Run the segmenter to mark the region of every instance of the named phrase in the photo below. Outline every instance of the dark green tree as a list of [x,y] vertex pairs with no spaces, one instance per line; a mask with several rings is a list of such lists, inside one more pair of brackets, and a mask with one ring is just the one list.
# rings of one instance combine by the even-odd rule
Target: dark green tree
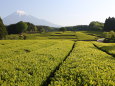
[[36,27],[39,33],[40,31],[40,29],[43,28],[44,30],[44,32],[49,32],[54,30],[54,28],[47,26],[36,26]]
[[41,33],[46,32],[44,27],[42,26],[36,26],[38,32]]
[[35,32],[36,30],[36,26],[33,24],[28,22],[27,24],[28,26],[27,31],[31,32]]
[[89,26],[87,25],[76,25],[78,26],[73,26],[73,30],[78,31],[85,31],[89,30]]
[[106,19],[104,25],[104,31],[111,31],[111,30],[115,31],[115,18],[114,17],[110,17]]
[[8,34],[17,34],[18,33],[16,28],[16,24],[12,24],[8,26],[7,27]]
[[67,30],[65,27],[62,27],[58,30],[64,32]]
[[27,24],[21,21],[16,24],[16,29],[18,33],[21,33],[26,31],[28,26]]
[[0,39],[5,39],[7,34],[7,32],[6,28],[3,23],[1,17],[0,19]]
[[94,21],[90,23],[89,26],[89,30],[96,30],[94,31],[99,30],[103,30],[104,24],[100,22],[96,21]]
[[41,33],[45,32],[45,29],[43,27],[38,31]]

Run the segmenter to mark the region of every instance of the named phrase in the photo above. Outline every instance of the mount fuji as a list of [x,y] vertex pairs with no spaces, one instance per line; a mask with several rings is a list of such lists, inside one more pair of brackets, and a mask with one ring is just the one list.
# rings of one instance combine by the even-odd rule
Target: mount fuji
[[33,23],[35,25],[41,25],[53,27],[62,27],[59,25],[57,25],[43,19],[39,19],[33,16],[29,15],[23,11],[17,11],[8,16],[4,18],[3,19],[4,24],[7,25],[14,24],[20,21]]

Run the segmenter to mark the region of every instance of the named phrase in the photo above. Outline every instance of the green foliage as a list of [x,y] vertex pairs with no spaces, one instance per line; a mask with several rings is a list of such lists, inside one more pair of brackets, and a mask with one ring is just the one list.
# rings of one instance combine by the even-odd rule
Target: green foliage
[[81,31],[84,33],[88,35],[90,35],[102,38],[103,36],[103,31]]
[[115,56],[115,43],[103,43],[93,42],[94,44],[103,50],[109,53],[109,54],[113,54],[111,55]]
[[[57,39],[55,40],[59,39],[57,40],[63,40],[61,39],[66,40],[97,40],[100,36],[101,38],[101,36],[103,32],[95,31],[75,31],[77,32],[73,31],[67,31],[63,33],[63,32],[58,31],[56,32],[50,32],[39,34],[41,33],[36,33],[32,34],[34,33],[29,34],[25,33],[26,37],[27,35],[27,40],[42,40],[46,39],[44,40],[51,39],[55,39],[53,40]],[[8,35],[7,38],[7,39],[14,40],[19,40],[19,34],[10,34],[12,35]]]
[[66,31],[85,31],[89,30],[89,26],[87,25],[78,25],[76,26],[70,26],[64,27],[68,30]]
[[32,32],[38,31],[37,30],[36,26],[31,23],[28,22],[27,24],[28,26],[27,31]]
[[96,21],[92,21],[89,25],[82,25],[72,26],[64,27],[68,30],[66,31],[102,31],[104,27],[104,24],[100,22]]
[[78,31],[77,33],[76,31],[76,36],[77,40],[80,40],[78,41],[83,40],[97,40],[97,37],[95,36],[89,35],[84,32],[80,31]]
[[[115,84],[114,78],[115,72],[115,62],[114,57],[111,56],[102,51],[97,49],[93,44],[94,44],[103,50],[113,55],[115,55],[115,44],[113,43],[108,43],[90,42],[78,41],[75,46],[72,52],[71,53],[63,63],[63,61],[70,51],[72,47],[73,43],[72,41],[66,41],[60,40],[62,41],[54,40],[24,40],[26,41],[20,40],[12,40],[14,41],[8,40],[1,40],[0,43],[0,77],[1,75],[0,81],[0,85],[3,86],[31,86],[43,86],[44,83],[52,72],[56,69],[59,64],[62,63],[62,64],[59,69],[55,73],[54,77],[51,78],[51,83],[47,86],[114,86]],[[64,35],[68,35],[66,34],[72,35],[71,31],[67,33],[58,32],[54,34],[54,35],[58,33],[58,35],[62,33]]]
[[39,30],[39,33],[44,33],[45,31],[45,30],[42,26]]
[[46,32],[50,32],[54,30],[55,30],[55,29],[48,26],[36,26],[37,30],[39,33]]
[[[20,21],[22,22],[15,23],[17,24],[12,24],[8,26],[7,27],[8,34],[18,34],[24,32],[28,29],[28,25],[24,22]],[[30,26],[29,25],[29,27],[30,27]]]
[[48,86],[114,86],[115,84],[115,66],[115,62],[114,57],[111,56],[102,51],[97,49],[91,42],[86,42],[80,41],[75,43],[77,44],[73,50],[73,51],[63,64],[61,65],[60,69],[56,71],[55,76],[52,78],[50,79],[52,80],[50,85]]
[[0,39],[5,39],[7,34],[7,32],[6,28],[3,23],[1,17],[0,19]]
[[85,31],[89,30],[89,26],[87,25],[76,25],[78,26],[73,26],[73,31]]
[[18,33],[21,33],[26,31],[28,26],[27,24],[21,21],[16,24],[16,28]]
[[94,21],[89,24],[89,29],[92,30],[96,31],[97,30],[103,30],[104,24],[96,21]]
[[65,32],[67,29],[65,27],[61,27],[60,29],[59,27],[59,31]]
[[49,39],[62,39],[65,40],[63,39],[68,40],[77,40],[76,37],[76,36],[75,32],[71,31],[65,31],[67,32],[62,33],[64,32],[53,32],[49,37]]
[[104,32],[103,34],[105,38],[104,42],[115,42],[115,32],[113,31],[109,31],[111,32]]
[[114,30],[115,32],[115,18],[114,17],[110,17],[106,19],[104,25],[104,29],[105,31],[109,31]]
[[18,33],[16,28],[16,24],[12,24],[8,26],[7,27],[8,34],[17,34]]
[[8,40],[2,41],[0,41],[0,77],[1,75],[0,81],[0,85],[3,86],[17,86],[42,86],[42,85],[47,78],[50,74],[50,73],[54,71],[55,68],[59,65],[69,52],[73,44],[73,42],[71,41],[65,41],[47,40],[48,41],[42,40],[41,41],[35,40],[24,40],[26,41],[18,40],[20,41],[13,40],[15,41]]

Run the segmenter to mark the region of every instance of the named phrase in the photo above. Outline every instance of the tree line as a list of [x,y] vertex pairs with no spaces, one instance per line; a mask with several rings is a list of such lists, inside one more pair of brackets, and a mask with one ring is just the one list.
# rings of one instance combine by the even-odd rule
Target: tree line
[[33,33],[37,32],[41,33],[50,31],[53,29],[51,27],[45,26],[37,26],[31,23],[27,22],[19,21],[21,22],[15,23],[17,24],[12,24],[8,26],[6,26],[8,33],[9,34],[19,34],[24,32],[29,33]]
[[82,25],[72,26],[64,27],[69,31],[99,31],[103,30],[104,25],[105,24],[97,21],[92,21],[92,23],[91,21],[89,25]]
[[6,26],[4,25],[1,18],[0,19],[0,39],[5,39],[7,34],[19,34],[24,32],[29,33],[33,33],[37,32],[41,33],[46,32],[60,30],[58,31],[63,31],[63,32],[67,30],[68,31],[77,31],[82,30],[97,31],[111,31],[111,30],[115,31],[115,19],[114,17],[110,17],[106,19],[105,22],[106,23],[102,23],[97,21],[93,21],[88,25],[83,25],[71,26],[58,28],[54,28],[47,26],[40,26],[32,24],[33,23],[25,22],[21,21],[15,24],[13,24]]
[[115,31],[115,18],[114,17],[110,17],[106,19],[105,22],[105,23],[100,22],[96,21],[89,22],[91,23],[88,25],[83,25],[71,26],[65,27],[67,31],[83,31],[81,30],[85,31],[83,30],[88,31],[88,30],[91,31],[113,31],[111,30]]

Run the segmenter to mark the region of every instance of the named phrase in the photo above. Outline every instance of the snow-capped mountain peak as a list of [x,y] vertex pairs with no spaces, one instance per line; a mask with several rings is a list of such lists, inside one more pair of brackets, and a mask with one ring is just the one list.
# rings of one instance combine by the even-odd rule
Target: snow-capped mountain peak
[[4,24],[7,25],[14,24],[20,21],[33,23],[35,25],[41,25],[55,27],[60,27],[60,25],[57,25],[43,19],[40,19],[33,16],[29,15],[24,11],[19,10],[15,12],[4,18],[3,19]]
[[17,10],[16,13],[21,16],[26,15],[26,12],[21,10]]

